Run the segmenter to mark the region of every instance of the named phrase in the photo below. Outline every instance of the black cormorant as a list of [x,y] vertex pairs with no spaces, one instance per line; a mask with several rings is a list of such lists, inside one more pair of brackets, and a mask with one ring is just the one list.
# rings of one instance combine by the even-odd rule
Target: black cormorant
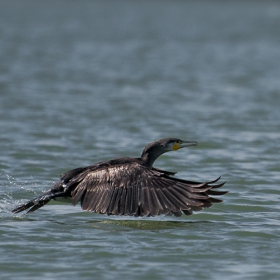
[[98,163],[87,167],[77,168],[69,171],[62,175],[60,181],[56,183],[53,187],[40,196],[12,210],[12,212],[17,213],[29,209],[28,213],[33,212],[48,203],[51,199],[64,198],[71,198],[73,206],[80,202],[83,210],[92,211],[100,214],[117,215],[140,216],[172,215],[179,216],[183,214],[190,215],[194,211],[199,211],[206,207],[210,207],[212,203],[221,202],[222,200],[211,197],[210,195],[224,195],[227,191],[216,191],[212,189],[221,188],[225,183],[215,184],[220,178],[216,180],[207,182],[197,182],[179,179],[171,177],[177,173],[166,171],[153,167],[154,161],[163,153],[190,146],[195,146],[198,142],[190,141],[185,141],[175,138],[166,138],[152,142],[146,146],[140,158],[134,158],[124,157]]

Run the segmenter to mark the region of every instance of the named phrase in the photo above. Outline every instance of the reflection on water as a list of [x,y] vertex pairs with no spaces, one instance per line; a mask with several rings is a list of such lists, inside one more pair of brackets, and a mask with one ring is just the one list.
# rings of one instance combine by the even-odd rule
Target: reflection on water
[[115,229],[119,229],[119,227],[125,227],[134,229],[147,230],[160,230],[169,229],[184,228],[186,229],[191,227],[193,223],[199,223],[195,221],[170,221],[140,220],[105,220],[103,221],[91,221],[93,227],[96,228],[107,229],[111,230]]

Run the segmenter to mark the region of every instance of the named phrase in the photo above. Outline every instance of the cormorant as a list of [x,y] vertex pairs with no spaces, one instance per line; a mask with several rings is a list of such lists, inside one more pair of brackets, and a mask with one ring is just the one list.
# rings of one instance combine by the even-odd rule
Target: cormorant
[[64,198],[71,198],[73,206],[80,202],[83,210],[91,211],[95,213],[113,215],[144,216],[169,215],[181,216],[182,212],[187,215],[191,215],[193,211],[199,211],[206,207],[210,207],[213,203],[222,202],[222,200],[211,197],[210,195],[224,195],[227,191],[218,191],[212,190],[223,186],[225,182],[220,184],[215,184],[220,178],[213,181],[197,182],[174,178],[175,172],[166,171],[153,167],[154,161],[163,153],[190,146],[196,146],[198,142],[192,141],[185,141],[175,138],[166,138],[152,142],[146,146],[140,158],[134,158],[124,157],[98,163],[90,166],[78,168],[69,171],[62,175],[59,181],[51,188],[40,196],[12,210],[14,214],[30,208],[27,213],[33,212],[48,203],[51,199]]

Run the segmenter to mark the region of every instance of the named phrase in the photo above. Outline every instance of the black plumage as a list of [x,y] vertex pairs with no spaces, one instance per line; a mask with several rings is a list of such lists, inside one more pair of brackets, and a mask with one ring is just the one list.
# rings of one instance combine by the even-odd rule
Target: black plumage
[[197,143],[192,141],[185,141],[175,138],[166,138],[152,142],[146,146],[140,158],[118,158],[103,162],[98,163],[90,166],[71,170],[62,175],[60,181],[42,195],[12,210],[12,212],[17,213],[29,209],[28,213],[32,212],[46,204],[52,199],[65,198],[71,198],[74,206],[80,202],[83,210],[91,211],[102,214],[115,215],[140,216],[172,215],[179,216],[183,214],[190,215],[194,211],[199,211],[206,207],[210,207],[214,203],[223,201],[212,197],[209,195],[223,195],[227,191],[217,191],[212,189],[221,188],[225,183],[215,184],[219,179],[213,181],[197,182],[174,178],[173,176],[177,173],[161,170],[152,166],[154,162],[161,154],[169,151],[176,150],[189,146],[197,145]]

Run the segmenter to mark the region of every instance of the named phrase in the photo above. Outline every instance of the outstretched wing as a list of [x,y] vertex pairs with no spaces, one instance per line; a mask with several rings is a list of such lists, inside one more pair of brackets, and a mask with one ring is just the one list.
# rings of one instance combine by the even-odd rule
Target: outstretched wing
[[210,207],[214,203],[223,201],[212,197],[209,195],[222,195],[226,193],[212,190],[212,189],[222,187],[224,183],[214,185],[220,178],[214,181],[201,183],[183,180],[169,176],[175,173],[160,170],[155,168],[149,169],[135,162],[120,165],[110,166],[98,170],[88,171],[82,176],[78,176],[80,182],[75,182],[75,177],[68,182],[76,186],[71,193],[74,205],[80,202],[82,209],[102,214],[115,215],[145,216],[168,215],[172,215],[181,216],[182,212],[189,216],[194,211],[199,211],[206,207]]

